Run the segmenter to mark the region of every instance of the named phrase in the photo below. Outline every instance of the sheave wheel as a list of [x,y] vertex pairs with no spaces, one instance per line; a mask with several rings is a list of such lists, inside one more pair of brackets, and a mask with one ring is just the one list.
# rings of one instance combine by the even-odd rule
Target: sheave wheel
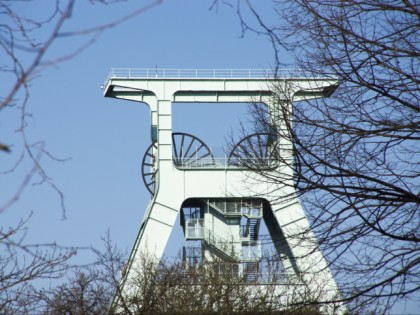
[[270,144],[270,133],[256,133],[248,136],[242,139],[234,146],[229,155],[228,160],[228,165],[239,166],[250,168],[254,168],[269,167],[269,159],[271,155]]
[[142,175],[143,181],[148,191],[153,195],[154,195],[155,189],[155,185],[157,170],[156,156],[157,154],[157,146],[155,142],[149,146],[144,155],[142,162]]
[[173,161],[176,166],[185,167],[201,167],[209,165],[214,165],[214,157],[211,152],[208,146],[200,139],[190,134],[177,132],[172,134],[173,150]]

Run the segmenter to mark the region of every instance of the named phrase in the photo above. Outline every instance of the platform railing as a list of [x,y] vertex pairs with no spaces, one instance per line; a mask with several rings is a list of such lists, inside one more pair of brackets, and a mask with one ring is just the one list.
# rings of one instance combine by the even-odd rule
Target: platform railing
[[263,206],[261,201],[244,200],[242,199],[231,201],[212,199],[206,199],[207,207],[207,212],[209,211],[209,207],[217,211],[223,215],[232,215],[237,216],[244,215],[250,218],[262,218],[262,212]]
[[221,157],[219,158],[201,158],[197,157],[196,159],[190,157],[186,158],[181,158],[173,159],[174,163],[176,167],[188,169],[191,168],[250,168],[269,169],[275,167],[277,162],[275,159],[267,158],[254,158],[230,159]]
[[137,68],[111,68],[108,74],[108,78],[169,78],[167,79],[176,78],[189,78],[196,79],[194,78],[213,79],[221,78],[254,79],[260,79],[284,77],[307,77],[302,70],[298,69],[181,69]]
[[203,239],[204,237],[205,230],[204,229],[204,220],[202,219],[189,219],[185,220],[186,225],[185,232],[185,238],[188,239]]
[[317,74],[307,73],[300,69],[170,69],[148,68],[111,68],[103,85],[106,86],[111,79],[273,79],[296,78],[300,79],[313,78],[325,78],[325,75],[321,76]]
[[222,236],[215,232],[207,228],[205,228],[205,241],[219,250],[223,252],[227,255],[237,260],[239,259],[239,255],[238,248],[237,248],[240,244],[240,240],[229,239],[228,237]]

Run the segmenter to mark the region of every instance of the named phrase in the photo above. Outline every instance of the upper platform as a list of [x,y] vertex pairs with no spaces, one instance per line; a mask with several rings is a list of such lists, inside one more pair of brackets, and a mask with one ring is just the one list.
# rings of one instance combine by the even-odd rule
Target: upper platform
[[303,71],[299,70],[283,69],[274,70],[266,69],[166,69],[128,68],[111,68],[103,85],[106,86],[110,79],[118,78],[121,79],[139,79],[143,78],[154,79],[262,79],[285,78],[307,78]]
[[159,99],[164,99],[176,102],[215,102],[244,101],[256,96],[273,94],[273,82],[287,82],[292,91],[293,96],[299,98],[329,97],[339,84],[337,78],[331,77],[309,75],[299,70],[279,69],[275,70],[265,69],[155,69],[129,68],[112,68],[109,73],[102,87],[104,91],[104,96],[139,101],[143,101],[138,95],[147,96],[155,95]]

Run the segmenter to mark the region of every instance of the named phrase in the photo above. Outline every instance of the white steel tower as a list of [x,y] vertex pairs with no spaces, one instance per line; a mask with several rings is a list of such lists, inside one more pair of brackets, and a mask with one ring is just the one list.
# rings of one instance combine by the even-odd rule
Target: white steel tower
[[[109,97],[145,103],[149,106],[151,118],[151,144],[144,156],[142,166],[143,180],[152,197],[150,201],[129,259],[122,283],[123,294],[130,294],[130,282],[139,266],[140,256],[146,253],[160,260],[179,213],[186,240],[201,240],[201,248],[184,248],[183,257],[188,265],[200,264],[201,260],[228,262],[237,267],[237,272],[246,274],[246,282],[258,284],[258,264],[261,258],[261,245],[258,238],[260,222],[264,220],[287,275],[291,281],[303,284],[320,299],[328,300],[339,292],[334,279],[310,229],[308,221],[298,200],[294,195],[292,168],[270,158],[272,153],[281,154],[284,160],[292,160],[290,140],[276,139],[269,133],[255,133],[244,138],[222,159],[215,157],[207,145],[200,139],[191,134],[172,132],[172,102],[232,103],[237,102],[256,102],[265,104],[269,109],[269,118],[275,129],[283,128],[285,122],[279,119],[273,99],[279,100],[291,107],[291,100],[296,101],[313,98],[327,97],[333,93],[338,84],[337,79],[301,76],[292,72],[277,73],[274,77],[272,71],[256,70],[203,70],[111,69],[103,87],[105,97]],[[244,166],[244,162],[271,171],[289,173],[289,183],[276,187],[255,172]],[[283,94],[273,98],[275,84]],[[305,235],[296,239],[296,235]]]

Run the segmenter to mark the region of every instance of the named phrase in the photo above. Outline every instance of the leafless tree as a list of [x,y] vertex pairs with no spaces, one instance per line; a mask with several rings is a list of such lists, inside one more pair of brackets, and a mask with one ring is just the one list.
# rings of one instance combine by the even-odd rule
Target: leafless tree
[[44,290],[37,293],[43,304],[42,311],[43,314],[97,314],[99,315],[108,313],[109,301],[112,299],[113,291],[103,277],[99,270],[95,270],[95,268],[91,267],[84,270],[77,269],[73,271],[73,275],[64,283],[48,291]]
[[[396,302],[418,299],[420,284],[420,219],[419,172],[420,108],[419,104],[420,8],[417,1],[358,0],[354,1],[287,0],[274,0],[273,4],[280,19],[277,25],[271,26],[252,6],[251,1],[241,1],[238,10],[241,24],[245,31],[255,31],[266,35],[272,42],[279,60],[285,48],[294,54],[302,76],[312,77],[317,76],[338,78],[340,85],[332,98],[294,102],[292,110],[284,104],[293,101],[293,95],[286,99],[288,87],[273,86],[277,96],[278,117],[273,118],[288,122],[282,130],[272,130],[264,107],[256,106],[255,115],[259,123],[257,129],[272,133],[278,138],[286,138],[293,142],[294,164],[282,159],[281,153],[273,157],[294,168],[294,183],[326,256],[329,260],[342,292],[342,299],[351,306],[369,304],[373,309],[386,311]],[[284,174],[265,173],[267,180],[283,184]],[[251,10],[257,25],[242,17],[245,9]]]
[[[7,278],[1,279],[3,285],[0,297],[0,310],[2,314],[107,314],[117,287],[124,256],[112,243],[108,234],[103,239],[105,247],[104,252],[93,249],[97,258],[96,263],[82,266],[70,265],[68,260],[70,256],[61,256],[55,257],[51,255],[51,245],[47,246],[45,261],[39,262],[40,254],[36,255],[34,260],[19,269],[15,266],[20,266],[21,261],[17,259],[9,266],[4,266],[5,273],[10,278],[10,269],[14,269],[14,284]],[[12,284],[7,288],[3,288],[6,284]],[[38,281],[33,285],[31,280]],[[42,279],[49,281],[38,282]],[[73,250],[69,255],[75,254]]]
[[[140,257],[136,270],[131,270],[135,275],[126,280],[131,288],[123,292],[122,288],[124,274],[108,273],[107,279],[114,278],[111,282],[115,285],[115,294],[110,313],[117,314],[234,314],[320,314],[317,305],[308,306],[292,302],[302,298],[303,290],[282,290],[287,286],[278,286],[279,282],[278,268],[273,265],[267,282],[261,285],[255,283],[251,284],[246,282],[246,274],[238,273],[238,264],[219,261],[208,262],[192,267],[177,259],[173,260],[162,259],[157,266],[155,258],[143,253]],[[100,255],[107,266],[104,270],[115,270],[115,266],[122,264],[115,264],[119,259],[108,259],[112,257],[120,257],[113,246],[106,246],[107,250],[112,250]],[[279,294],[289,294],[288,304],[284,303],[285,299],[279,298]]]
[[[22,282],[23,286],[12,296],[2,304],[2,314],[107,314],[185,314],[189,313],[200,314],[287,314],[292,315],[321,314],[316,305],[305,306],[298,302],[306,290],[286,288],[284,275],[279,274],[278,261],[264,256],[263,260],[270,260],[271,268],[266,269],[266,280],[263,284],[247,283],[246,274],[238,273],[238,264],[220,261],[208,262],[192,268],[179,260],[162,260],[156,267],[156,259],[147,255],[142,255],[135,274],[131,279],[129,292],[122,290],[125,257],[112,242],[108,233],[104,239],[105,251],[96,251],[97,261],[95,265],[70,269],[64,267],[57,275],[66,274],[55,283],[43,288],[29,285],[27,281]],[[46,263],[49,269],[45,273],[46,278],[52,278],[50,258]],[[290,299],[279,298],[279,294],[288,295]],[[38,273],[34,278],[40,278]]]
[[62,248],[54,244],[35,244],[33,245],[24,243],[25,227],[26,221],[21,221],[17,226],[6,229],[0,229],[0,312],[3,314],[24,313],[32,308],[30,296],[33,289],[30,284],[36,280],[55,279],[63,276],[68,268],[68,260],[77,252],[73,249],[69,248]]

